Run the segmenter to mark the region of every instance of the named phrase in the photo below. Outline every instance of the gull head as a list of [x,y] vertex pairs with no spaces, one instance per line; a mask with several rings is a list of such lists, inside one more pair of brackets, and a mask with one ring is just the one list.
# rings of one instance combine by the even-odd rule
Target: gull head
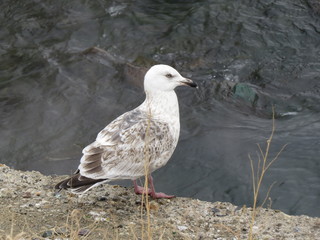
[[147,72],[144,79],[144,87],[145,91],[149,92],[152,91],[173,91],[177,86],[181,86],[186,85],[192,87],[197,87],[197,85],[191,80],[187,78],[182,77],[179,72],[170,66],[161,64],[157,65],[155,65],[150,68]]

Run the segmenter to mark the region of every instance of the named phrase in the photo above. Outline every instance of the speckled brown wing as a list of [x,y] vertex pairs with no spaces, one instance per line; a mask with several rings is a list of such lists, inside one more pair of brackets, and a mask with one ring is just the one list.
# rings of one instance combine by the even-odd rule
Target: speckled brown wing
[[149,163],[150,173],[160,167],[166,164],[173,152],[175,148],[177,140],[170,134],[170,130],[168,124],[152,118],[148,118],[147,114],[139,110],[135,109],[122,115],[116,119],[98,134],[97,140],[83,150],[83,156],[79,168],[80,174],[86,177],[94,179],[135,179],[144,175],[144,163]]

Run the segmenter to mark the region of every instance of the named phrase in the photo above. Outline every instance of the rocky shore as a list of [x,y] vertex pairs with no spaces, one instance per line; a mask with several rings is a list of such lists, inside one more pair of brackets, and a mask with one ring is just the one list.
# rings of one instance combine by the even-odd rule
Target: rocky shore
[[[217,202],[213,203],[187,198],[177,198],[169,200],[150,200],[150,229],[148,230],[147,217],[144,204],[141,197],[134,194],[133,189],[105,184],[92,190],[85,195],[81,197],[65,192],[55,193],[53,188],[54,184],[67,176],[45,176],[38,172],[26,172],[14,170],[4,165],[0,165],[0,239],[134,239],[148,239],[148,235],[154,239],[247,239],[248,235],[251,212],[250,208],[235,206],[229,203]],[[253,228],[254,234],[254,239],[320,239],[320,218],[313,218],[306,216],[290,216],[276,210],[258,208],[256,223]]]

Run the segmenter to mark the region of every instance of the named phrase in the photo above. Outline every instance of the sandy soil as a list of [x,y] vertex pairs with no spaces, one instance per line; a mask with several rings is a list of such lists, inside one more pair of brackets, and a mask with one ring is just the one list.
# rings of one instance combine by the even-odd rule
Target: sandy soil
[[[0,239],[134,239],[148,239],[146,210],[143,206],[141,197],[134,194],[132,188],[126,188],[105,184],[93,189],[82,197],[76,196],[64,191],[56,194],[53,185],[67,176],[45,176],[37,172],[26,172],[13,170],[4,165],[0,165]],[[247,239],[248,235],[251,212],[251,208],[238,207],[228,203],[217,202],[213,203],[187,198],[177,198],[169,200],[149,200],[151,229],[148,235],[155,239]],[[306,216],[289,216],[279,211],[260,208],[257,214],[257,220],[253,228],[255,239],[320,239],[320,219]]]

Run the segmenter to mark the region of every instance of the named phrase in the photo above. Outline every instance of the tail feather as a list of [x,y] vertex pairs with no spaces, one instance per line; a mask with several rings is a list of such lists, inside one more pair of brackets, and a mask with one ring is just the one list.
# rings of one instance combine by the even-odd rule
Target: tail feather
[[58,190],[66,189],[70,189],[72,192],[77,193],[83,193],[87,191],[93,187],[103,183],[104,182],[108,181],[108,179],[93,179],[82,176],[80,173],[78,173],[56,184],[55,189],[60,189]]

